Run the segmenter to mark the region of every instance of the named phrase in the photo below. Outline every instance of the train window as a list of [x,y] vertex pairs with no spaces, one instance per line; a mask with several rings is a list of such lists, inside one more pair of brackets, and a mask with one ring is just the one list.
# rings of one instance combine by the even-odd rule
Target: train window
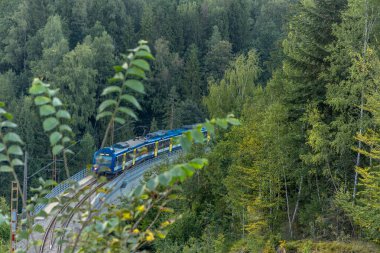
[[128,162],[132,160],[133,153],[131,152],[130,152],[126,154],[126,162]]
[[110,156],[108,156],[101,154],[96,157],[96,164],[100,165],[109,166],[109,168],[112,164],[112,157]]
[[154,151],[155,147],[155,144],[154,143],[152,144],[147,145],[147,148],[149,153]]
[[123,159],[123,155],[119,155],[121,156],[118,156],[117,161],[117,166],[121,166],[122,164]]

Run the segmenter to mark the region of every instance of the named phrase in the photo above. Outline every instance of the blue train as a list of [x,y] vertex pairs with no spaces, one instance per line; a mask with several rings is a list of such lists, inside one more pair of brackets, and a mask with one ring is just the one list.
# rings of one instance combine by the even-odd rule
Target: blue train
[[[128,169],[141,162],[158,156],[163,153],[171,152],[182,147],[181,145],[174,142],[174,139],[194,126],[184,126],[183,128],[171,130],[161,130],[147,134],[145,137],[140,137],[123,142],[116,143],[111,147],[106,147],[99,150],[94,153],[92,171],[99,175],[113,175],[118,174],[127,169]],[[206,136],[207,132],[203,127],[202,131]]]

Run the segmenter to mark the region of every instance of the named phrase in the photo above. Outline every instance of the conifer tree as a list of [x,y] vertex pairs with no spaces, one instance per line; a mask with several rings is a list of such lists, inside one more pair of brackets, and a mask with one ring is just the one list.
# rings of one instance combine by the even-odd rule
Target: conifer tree
[[329,56],[328,45],[333,42],[334,38],[332,32],[333,24],[338,23],[340,19],[340,11],[345,5],[345,0],[332,1],[328,0],[315,0],[311,1],[302,1],[297,4],[297,12],[289,23],[289,29],[287,37],[283,43],[284,52],[286,56],[283,66],[284,73],[289,81],[287,85],[288,94],[287,99],[289,104],[292,108],[292,116],[296,118],[300,117],[306,110],[305,104],[313,101],[320,103],[324,100],[326,91],[325,88],[325,83],[321,81],[320,75],[329,65],[324,59]]
[[151,5],[145,4],[143,10],[141,19],[140,24],[140,32],[139,36],[145,40],[146,40],[151,43],[153,43],[154,42],[153,37],[155,33],[154,32],[154,14]]
[[230,42],[222,40],[221,35],[217,26],[213,26],[213,33],[208,43],[209,50],[205,57],[205,70],[209,77],[211,77],[217,80],[221,79],[232,58],[232,46]]
[[180,98],[175,86],[172,86],[172,87],[168,96],[167,101],[165,107],[165,120],[164,118],[165,124],[165,128],[168,129],[172,129],[179,128],[181,125],[181,111],[179,105],[180,107]]
[[199,60],[198,49],[196,45],[192,44],[188,49],[186,55],[184,69],[185,71],[183,83],[183,91],[186,98],[190,98],[195,101],[199,101],[205,89],[203,88],[200,71],[200,65]]

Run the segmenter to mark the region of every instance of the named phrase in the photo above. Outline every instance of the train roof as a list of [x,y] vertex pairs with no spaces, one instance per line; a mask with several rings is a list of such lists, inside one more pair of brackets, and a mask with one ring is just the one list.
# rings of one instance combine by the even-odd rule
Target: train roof
[[[111,147],[106,147],[97,151],[97,152],[112,153],[118,154],[126,152],[150,143],[153,143],[162,139],[169,138],[176,136],[177,136],[188,130],[193,128],[196,125],[186,125],[181,128],[177,129],[169,130],[159,130],[148,134],[144,137],[138,137],[127,141],[121,142],[119,142],[115,144]],[[203,128],[202,131],[206,131]]]

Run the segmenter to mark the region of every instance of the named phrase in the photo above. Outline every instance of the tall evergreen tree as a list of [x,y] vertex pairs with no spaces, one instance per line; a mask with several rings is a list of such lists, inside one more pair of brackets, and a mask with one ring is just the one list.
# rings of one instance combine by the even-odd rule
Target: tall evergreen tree
[[234,1],[231,1],[228,11],[229,33],[234,52],[239,52],[237,51],[243,50],[247,47],[249,40],[249,6],[250,8],[248,1],[244,0],[238,0]]
[[186,55],[184,68],[185,72],[183,82],[183,91],[182,91],[186,98],[190,98],[195,101],[199,101],[204,93],[205,89],[202,82],[201,77],[198,50],[197,46],[193,43],[188,49]]
[[182,120],[181,119],[180,100],[179,94],[177,93],[176,88],[177,87],[173,86],[172,87],[169,94],[168,93],[167,101],[165,106],[164,125],[166,129],[172,129],[179,128],[181,125]]
[[217,26],[213,26],[213,33],[208,43],[209,50],[205,56],[205,62],[204,71],[207,73],[208,77],[211,77],[217,80],[221,79],[232,58],[232,44],[227,41],[222,41],[221,35]]
[[288,35],[283,44],[284,52],[286,56],[283,66],[284,73],[286,74],[288,81],[288,102],[292,109],[294,118],[300,117],[305,111],[305,104],[314,101],[321,103],[325,98],[326,91],[325,84],[321,79],[322,72],[328,68],[328,62],[324,60],[329,56],[328,45],[333,42],[334,38],[332,32],[333,24],[340,22],[340,10],[345,7],[346,0],[331,1],[329,0],[315,0],[311,1],[303,1],[297,4],[297,12],[290,22],[289,27]]

